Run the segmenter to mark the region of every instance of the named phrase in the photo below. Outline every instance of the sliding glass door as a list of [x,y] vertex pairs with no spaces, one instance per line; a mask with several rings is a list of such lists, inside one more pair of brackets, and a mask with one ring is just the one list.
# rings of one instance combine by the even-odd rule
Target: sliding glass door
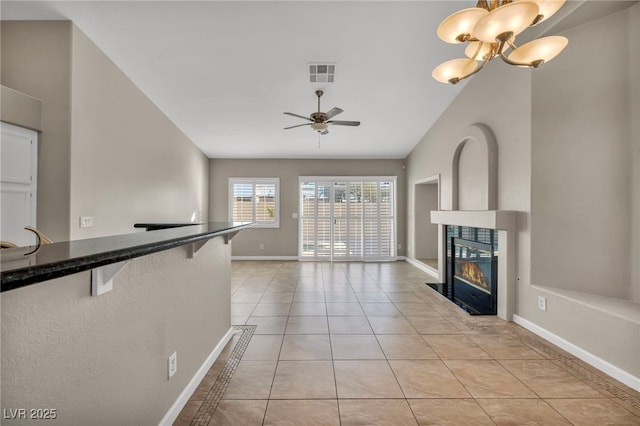
[[300,199],[299,256],[303,259],[332,260],[396,260],[395,244],[395,189],[396,177],[301,177],[299,181]]

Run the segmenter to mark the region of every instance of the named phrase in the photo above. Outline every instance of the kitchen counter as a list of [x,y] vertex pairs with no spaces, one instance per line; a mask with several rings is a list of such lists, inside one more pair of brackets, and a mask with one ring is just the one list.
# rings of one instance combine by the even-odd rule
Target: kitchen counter
[[150,232],[141,232],[42,245],[38,250],[31,254],[35,247],[24,247],[13,249],[3,249],[1,253],[1,291],[5,292],[40,282],[84,271],[188,244],[204,242],[217,236],[223,236],[226,242],[241,230],[253,227],[253,223],[210,222],[203,224],[179,224]]

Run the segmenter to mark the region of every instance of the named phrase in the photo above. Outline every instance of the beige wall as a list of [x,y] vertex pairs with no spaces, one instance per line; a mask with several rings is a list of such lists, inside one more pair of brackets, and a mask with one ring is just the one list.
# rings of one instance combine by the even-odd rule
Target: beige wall
[[473,139],[469,139],[464,145],[461,150],[458,162],[458,182],[457,186],[458,210],[486,210],[488,205],[489,189],[487,185],[489,172],[488,169],[488,162],[483,157],[481,143]]
[[42,122],[42,131],[39,136],[38,151],[38,185],[37,218],[38,227],[53,240],[62,241],[69,239],[70,194],[71,106],[71,23],[67,21],[45,21],[31,22],[1,21],[1,84],[39,99],[43,101]]
[[[451,210],[453,201],[452,180],[452,169],[455,150],[466,136],[465,129],[476,123],[484,123],[493,131],[498,142],[498,193],[497,198],[498,210],[518,210],[519,249],[527,260],[529,234],[528,225],[530,174],[529,152],[530,148],[530,71],[508,66],[494,62],[470,81],[445,112],[418,143],[407,159],[408,208],[407,237],[411,248],[414,237],[414,217],[415,201],[412,194],[414,183],[439,174],[441,179],[441,194],[440,205],[442,210]],[[528,274],[528,262],[524,261],[519,264],[520,274]],[[510,112],[508,119],[495,112],[502,110],[507,104]],[[408,257],[415,257],[414,253],[409,252]]]
[[[631,123],[640,117],[640,110],[630,108],[629,82],[638,78],[629,74],[630,45],[638,49],[638,41],[629,38],[630,25],[640,25],[640,21],[629,22],[630,11],[626,10],[569,30],[564,33],[570,41],[561,58],[542,67],[533,74],[532,157],[532,282],[538,285],[569,289],[618,298],[630,298],[631,245],[634,238],[636,246],[640,236],[631,232],[632,218],[640,215],[639,209],[632,210],[632,171],[639,158],[631,156]],[[579,62],[581,71],[575,68]]]
[[[575,67],[561,60],[534,79],[534,103],[537,107],[531,119],[536,123],[532,153],[533,168],[532,199],[532,286],[519,285],[518,312],[522,317],[560,336],[637,378],[640,374],[640,308],[637,257],[640,235],[637,231],[639,215],[637,187],[640,162],[637,119],[640,114],[637,102],[639,58],[638,38],[629,38],[640,25],[640,3],[630,8],[566,31],[573,48],[565,55],[570,64],[584,63],[586,75],[575,73]],[[600,40],[591,37],[598,34],[606,41],[609,33],[625,36],[616,44],[619,49],[610,49],[596,61],[592,60],[592,48],[600,46]],[[535,308],[536,295],[548,297],[546,313]],[[575,265],[570,269],[549,258],[550,252]],[[559,241],[568,243],[564,251],[552,246]],[[575,97],[576,102],[568,104],[568,97]],[[564,84],[558,84],[557,78],[565,79]],[[585,210],[575,211],[576,204]],[[559,165],[559,156],[566,160]],[[547,176],[556,177],[552,183]]]
[[[404,219],[406,215],[406,183],[402,160],[292,160],[270,159],[240,160],[236,159],[211,159],[210,163],[209,198],[209,219],[215,221],[228,221],[228,177],[280,177],[280,227],[276,229],[253,229],[242,232],[233,241],[233,256],[298,256],[298,220],[292,218],[292,213],[298,212],[298,176],[397,176],[398,218],[398,242],[402,247],[398,252],[399,257],[404,255],[406,229]],[[260,243],[264,244],[264,250],[259,249]]]
[[[208,204],[208,159],[83,33],[73,26],[71,154],[71,199],[69,225],[72,239],[77,239],[133,232],[133,223],[155,221],[188,221],[196,209],[198,221],[206,220]],[[79,216],[94,216],[94,228],[79,228]]]
[[42,101],[38,99],[13,89],[4,86],[0,86],[0,120],[7,123],[37,131],[42,131]]
[[[638,216],[638,194],[630,191],[638,188],[638,124],[638,82],[638,37],[630,37],[638,29],[639,4],[616,15],[599,19],[567,31],[570,40],[568,50],[536,71],[523,70],[494,61],[472,79],[408,157],[407,184],[441,173],[441,209],[451,210],[451,165],[454,149],[464,136],[464,129],[474,123],[484,123],[494,131],[498,146],[498,210],[517,210],[517,291],[516,316],[533,327],[561,338],[576,352],[625,377],[640,377],[640,308],[629,300],[638,293],[637,267],[633,273],[628,255],[638,252]],[[413,239],[413,196],[408,191],[408,239]],[[547,312],[537,309],[537,296],[547,297]],[[550,254],[572,263],[569,268],[551,262]],[[602,44],[613,51],[594,56],[592,50]],[[569,246],[558,247],[569,228],[572,239]],[[625,300],[590,295],[603,293],[602,288],[610,295],[617,295]],[[596,258],[596,248],[604,252],[604,262]],[[571,287],[575,291],[559,290],[545,286]],[[593,272],[592,278],[582,273],[580,267]],[[594,233],[599,246],[592,246]],[[611,39],[602,32],[611,32]]]
[[[160,221],[188,221],[195,209],[198,222],[208,218],[208,160],[174,124],[76,27],[68,21],[2,22],[2,84],[42,100],[42,130],[39,141],[38,176],[38,227],[53,240],[61,241],[134,232],[133,224],[137,222]],[[94,228],[79,228],[79,216],[93,216]]]
[[[630,113],[630,135],[631,147],[630,158],[632,158],[631,201],[633,214],[631,216],[631,235],[636,237],[631,239],[630,263],[631,267],[631,278],[630,299],[640,304],[640,262],[636,261],[640,258],[640,121],[638,117],[640,113],[640,69],[640,50],[637,43],[629,42],[627,52],[629,56],[629,79],[628,94]],[[627,26],[628,32],[628,40],[640,40],[640,4],[629,9]]]
[[438,187],[437,183],[429,183],[427,184],[419,184],[415,185],[415,200],[414,204],[415,208],[414,214],[415,222],[415,258],[424,259],[438,259],[438,226],[431,223],[430,218],[430,211],[434,210],[438,210]]
[[[98,297],[90,296],[90,271],[3,293],[1,298],[2,326],[2,408],[56,408],[58,419],[45,423],[64,425],[153,425],[158,424],[203,363],[230,328],[230,250],[221,237],[216,237],[205,244],[194,259],[187,258],[187,246],[181,247],[134,259],[115,277],[113,290]],[[178,370],[172,379],[168,381],[167,370],[168,356],[177,351]],[[28,420],[10,424],[34,424]]]

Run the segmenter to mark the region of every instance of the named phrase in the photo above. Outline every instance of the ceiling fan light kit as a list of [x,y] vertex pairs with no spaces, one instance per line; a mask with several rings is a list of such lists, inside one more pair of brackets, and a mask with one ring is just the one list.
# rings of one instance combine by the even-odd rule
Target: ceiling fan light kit
[[327,129],[328,125],[325,123],[312,123],[311,125],[313,129],[319,132],[321,132]]
[[[568,40],[561,36],[553,36],[536,39],[519,47],[515,45],[515,37],[528,28],[546,20],[561,8],[566,0],[479,0],[476,7],[464,9],[453,14],[444,19],[437,29],[438,37],[448,43],[456,44],[468,42],[469,44],[465,50],[466,58],[455,59],[442,63],[433,70],[432,75],[438,82],[455,84],[480,71],[488,61],[498,57],[510,65],[531,68],[535,68],[557,56],[567,46]],[[509,49],[513,49],[508,56],[504,53]]]
[[318,111],[313,113],[308,117],[288,112],[284,112],[284,114],[310,121],[307,123],[286,127],[284,128],[285,130],[308,125],[312,127],[312,129],[322,135],[328,134],[328,125],[355,126],[360,126],[360,121],[350,121],[330,120],[335,116],[343,112],[342,108],[335,107],[326,112],[327,113],[321,111],[320,100],[324,92],[321,90],[316,90],[315,93],[317,97],[318,107]]

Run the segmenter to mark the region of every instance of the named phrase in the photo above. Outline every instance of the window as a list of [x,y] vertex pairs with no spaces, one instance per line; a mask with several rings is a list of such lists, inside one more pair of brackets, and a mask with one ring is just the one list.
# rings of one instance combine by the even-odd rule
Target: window
[[235,222],[257,222],[257,227],[270,228],[279,228],[279,178],[229,178],[229,213],[230,221]]

